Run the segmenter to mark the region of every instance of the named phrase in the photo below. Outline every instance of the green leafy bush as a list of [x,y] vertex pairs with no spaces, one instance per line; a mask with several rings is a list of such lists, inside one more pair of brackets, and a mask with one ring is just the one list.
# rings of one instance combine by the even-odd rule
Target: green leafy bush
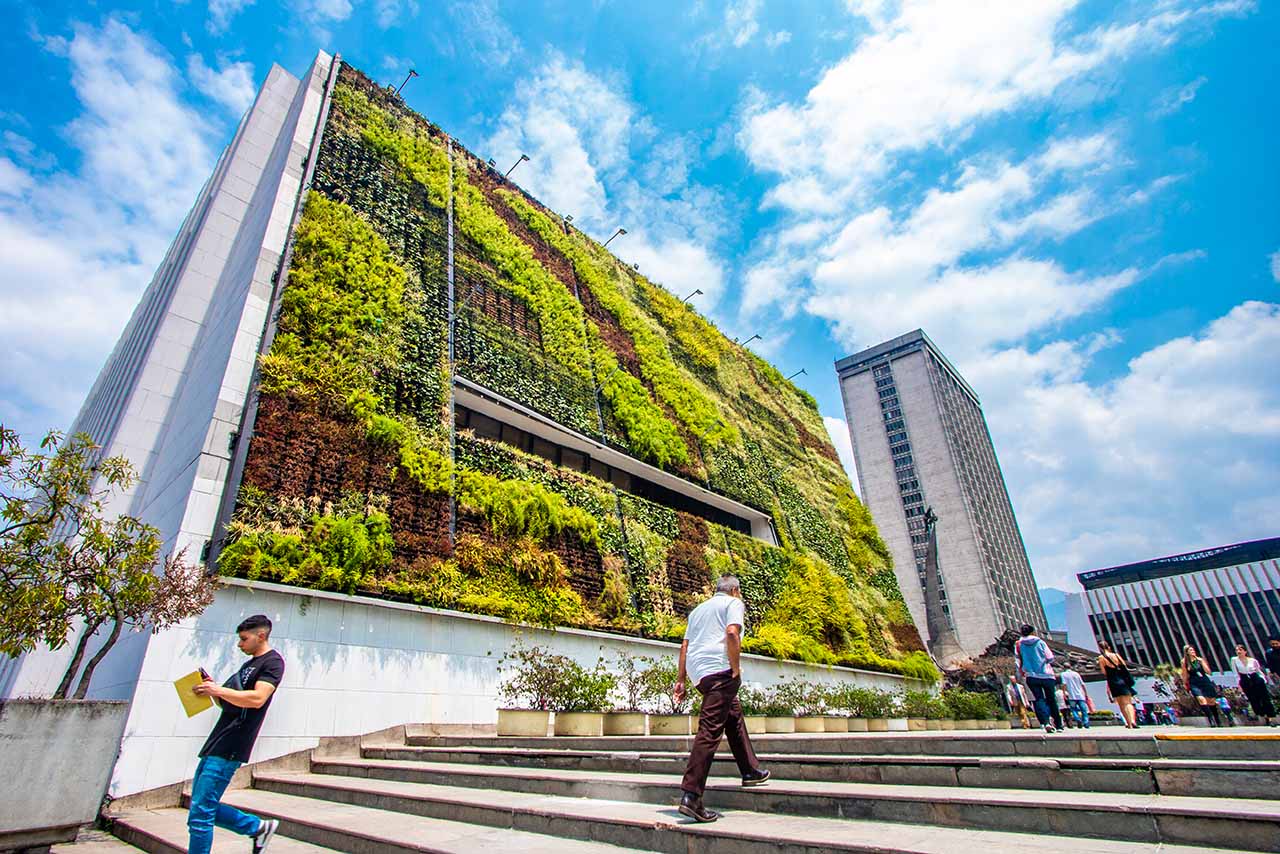
[[943,701],[956,719],[967,720],[995,719],[1002,716],[1000,702],[994,694],[986,692],[972,692],[957,688],[949,688],[942,693]]

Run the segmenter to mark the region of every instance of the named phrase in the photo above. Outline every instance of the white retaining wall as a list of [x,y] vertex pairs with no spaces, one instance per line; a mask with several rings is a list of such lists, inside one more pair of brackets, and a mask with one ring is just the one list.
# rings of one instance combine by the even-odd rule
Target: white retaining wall
[[[514,626],[494,618],[258,582],[232,580],[203,615],[154,637],[148,649],[109,794],[117,797],[184,780],[193,774],[198,750],[216,718],[212,711],[186,719],[171,682],[203,665],[220,682],[244,661],[235,644],[234,626],[249,614],[266,613],[273,622],[272,644],[286,659],[285,679],[272,704],[252,758],[257,761],[312,747],[324,736],[355,735],[405,723],[495,723],[497,706],[498,662],[519,633],[530,644],[543,645],[590,665],[602,654],[609,660],[623,651],[656,657],[677,655],[678,645],[573,629],[547,630]],[[826,682],[849,681],[890,690],[917,684],[889,674],[801,664],[747,655],[743,665],[745,681],[769,686],[785,675]]]

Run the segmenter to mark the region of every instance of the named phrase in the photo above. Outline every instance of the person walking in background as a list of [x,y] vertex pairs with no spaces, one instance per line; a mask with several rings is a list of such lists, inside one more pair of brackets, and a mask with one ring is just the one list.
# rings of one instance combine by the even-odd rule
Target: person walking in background
[[1194,698],[1206,716],[1211,727],[1217,727],[1222,725],[1219,715],[1219,708],[1216,702],[1219,692],[1218,688],[1209,675],[1211,669],[1205,659],[1199,656],[1194,647],[1186,644],[1181,664],[1181,671],[1184,687]]
[[1030,729],[1028,710],[1032,705],[1033,701],[1027,688],[1019,683],[1014,675],[1010,675],[1005,690],[1005,697],[1011,712],[1018,715],[1023,729]]
[[278,820],[259,818],[219,802],[236,770],[248,760],[274,694],[282,679],[285,667],[284,659],[269,643],[272,622],[264,615],[254,615],[243,620],[237,627],[239,650],[251,658],[220,687],[208,677],[193,689],[194,693],[212,698],[223,711],[199,753],[201,759],[193,779],[188,821],[189,835],[188,854],[210,854],[215,825],[252,838],[252,854],[264,852],[278,828]]
[[1018,674],[1023,677],[1035,700],[1035,710],[1038,721],[1048,734],[1064,729],[1061,714],[1055,697],[1056,677],[1051,665],[1054,655],[1044,640],[1035,635],[1035,628],[1026,623],[1020,630],[1021,637],[1015,644],[1015,658]]
[[1088,705],[1088,695],[1082,678],[1068,662],[1061,674],[1061,678],[1071,715],[1076,721],[1078,726],[1088,729],[1090,725]]
[[1063,717],[1065,728],[1070,728],[1073,724],[1078,726],[1069,712],[1070,708],[1065,691],[1063,687],[1059,676],[1057,685],[1054,690],[1055,700],[1059,710],[1063,713]]
[[1135,709],[1133,703],[1135,681],[1128,669],[1125,660],[1104,641],[1099,643],[1100,655],[1097,662],[1106,679],[1108,698],[1119,706],[1126,728],[1134,729],[1138,727]]
[[1269,647],[1264,655],[1265,667],[1268,672],[1268,679],[1275,684],[1280,685],[1280,638],[1273,638],[1269,639]]
[[1272,719],[1276,714],[1267,684],[1261,673],[1262,668],[1257,660],[1249,656],[1245,646],[1241,644],[1236,646],[1236,657],[1232,659],[1232,669],[1238,675],[1240,689],[1248,699],[1255,715],[1263,719],[1265,726],[1276,726]]
[[1229,700],[1224,694],[1219,694],[1215,701],[1222,717],[1226,721],[1226,725],[1233,727],[1236,725],[1234,718],[1233,711]]
[[679,656],[677,681],[674,687],[674,696],[678,702],[683,700],[690,681],[703,696],[698,728],[681,785],[682,794],[678,811],[700,822],[712,822],[719,818],[719,813],[706,809],[702,801],[708,775],[722,736],[726,736],[742,777],[742,786],[759,786],[769,780],[770,772],[760,768],[752,748],[737,695],[741,684],[740,658],[742,634],[745,623],[745,608],[738,579],[730,574],[719,577],[715,594],[690,612]]

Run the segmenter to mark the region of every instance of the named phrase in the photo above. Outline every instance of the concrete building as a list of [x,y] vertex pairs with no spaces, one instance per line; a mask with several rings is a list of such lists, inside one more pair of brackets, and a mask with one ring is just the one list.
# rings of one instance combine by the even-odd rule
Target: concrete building
[[930,506],[938,517],[937,527],[942,608],[966,654],[979,655],[1003,630],[1027,622],[1045,628],[1045,615],[977,394],[922,330],[917,330],[836,362],[857,467],[861,494],[892,554],[900,586],[917,627],[927,626],[924,585],[927,545],[924,512]]
[[1260,660],[1270,637],[1280,637],[1280,537],[1225,546],[1081,573],[1077,576],[1084,589],[1085,609],[1092,632],[1098,640],[1107,642],[1127,659],[1151,666],[1166,662],[1178,663],[1185,645],[1192,644],[1218,673],[1226,672],[1236,644],[1242,643]]

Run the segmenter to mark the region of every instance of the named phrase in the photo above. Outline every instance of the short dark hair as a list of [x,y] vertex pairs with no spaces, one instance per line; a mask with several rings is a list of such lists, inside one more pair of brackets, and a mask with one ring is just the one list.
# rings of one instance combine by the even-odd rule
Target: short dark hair
[[1035,630],[1033,626],[1029,624],[1023,624],[1020,629],[1020,633],[1024,638],[1034,633]]
[[244,619],[237,627],[236,632],[264,630],[269,637],[272,629],[272,624],[269,618],[263,614],[255,614]]

